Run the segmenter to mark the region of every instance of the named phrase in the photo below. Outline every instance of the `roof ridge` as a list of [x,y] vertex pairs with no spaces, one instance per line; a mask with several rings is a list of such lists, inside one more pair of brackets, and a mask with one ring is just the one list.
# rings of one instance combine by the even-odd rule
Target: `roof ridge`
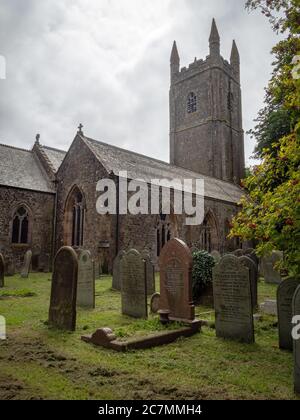
[[2,143],[0,143],[0,146],[16,150],[20,150],[25,152],[32,153],[32,150],[22,148],[15,146],[10,145]]
[[67,151],[60,149],[49,146],[44,145],[40,145],[40,147],[46,149],[50,150],[55,151],[66,154],[67,152]]

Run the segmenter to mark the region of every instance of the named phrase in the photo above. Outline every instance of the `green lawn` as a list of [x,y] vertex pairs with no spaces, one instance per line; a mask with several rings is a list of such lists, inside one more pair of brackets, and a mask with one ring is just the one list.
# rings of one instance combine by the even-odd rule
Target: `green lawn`
[[[265,316],[255,324],[256,344],[248,345],[215,338],[215,330],[203,326],[202,332],[191,338],[180,340],[170,345],[142,351],[131,352],[124,354],[92,346],[81,341],[80,335],[94,332],[97,328],[110,327],[120,338],[148,334],[161,327],[155,317],[150,316],[148,321],[134,320],[120,314],[120,294],[111,290],[111,277],[105,277],[96,281],[96,309],[87,311],[79,309],[77,315],[77,328],[75,333],[68,333],[50,330],[45,323],[48,313],[50,289],[50,274],[32,274],[28,280],[21,279],[17,276],[6,279],[6,287],[0,291],[0,314],[6,318],[8,339],[0,342],[0,399],[237,399],[293,399],[293,354],[278,350],[278,337],[275,318]],[[260,283],[260,300],[275,297],[276,287]],[[196,311],[200,318],[213,320],[214,316],[210,308],[198,307]]]

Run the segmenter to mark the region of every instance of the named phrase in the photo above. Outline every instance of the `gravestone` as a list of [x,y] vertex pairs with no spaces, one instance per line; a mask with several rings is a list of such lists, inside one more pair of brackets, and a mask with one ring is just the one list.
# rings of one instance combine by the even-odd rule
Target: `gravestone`
[[6,275],[7,277],[11,277],[15,275],[15,266],[13,261],[11,260],[10,259],[7,263],[6,270]]
[[253,309],[256,309],[258,306],[258,269],[255,263],[250,257],[246,256],[239,257],[239,261],[249,269],[249,276],[250,280],[251,288],[252,301]]
[[77,293],[77,305],[81,307],[88,308],[95,308],[95,280],[94,265],[89,251],[80,250],[78,254],[78,270]]
[[249,278],[249,269],[242,264],[236,256],[232,255],[225,255],[217,266],[213,268],[213,285],[215,312],[215,320],[217,337],[233,339],[243,342],[250,343],[254,343],[254,329],[250,279]]
[[146,273],[147,291],[147,295],[150,296],[154,294],[155,292],[155,271],[154,266],[152,263],[150,255],[147,251],[143,251],[142,254],[142,256],[146,263]]
[[240,257],[244,255],[244,251],[242,249],[238,249],[236,250],[231,254],[239,258]]
[[112,289],[119,291],[121,291],[121,261],[125,253],[124,251],[120,251],[116,257],[113,263],[113,274]]
[[279,262],[283,259],[283,253],[279,251],[273,251],[271,255],[270,256],[266,256],[261,259],[261,271],[266,283],[275,284],[280,284],[282,280],[280,273],[275,268],[275,264]]
[[178,239],[172,239],[163,248],[159,259],[160,275],[160,303],[159,312],[162,321],[165,316],[166,320],[181,321],[191,323],[195,320],[195,308],[192,302],[192,273],[193,261],[191,252],[187,245],[182,241]]
[[23,269],[22,267],[21,273],[21,277],[24,278],[28,278],[31,266],[32,256],[32,251],[30,250],[28,250],[25,255],[24,260]]
[[4,282],[5,266],[4,259],[2,254],[0,252],[0,288],[3,288],[4,286]]
[[78,267],[78,261],[76,253],[71,247],[62,247],[55,256],[54,265],[54,269],[52,279],[51,295],[49,313],[49,325],[56,328],[65,330],[74,331],[76,327],[76,309],[77,289]]
[[278,323],[279,335],[279,346],[281,349],[293,351],[292,326],[293,309],[292,304],[294,295],[297,288],[300,284],[300,280],[295,278],[288,278],[281,283],[278,287],[277,292]]
[[146,264],[140,253],[136,250],[131,250],[124,254],[121,260],[121,269],[122,277],[121,286],[122,314],[137,318],[147,318],[148,314],[147,307],[147,294],[146,271]]
[[255,264],[257,265],[257,269],[258,269],[259,263],[259,259],[256,254],[255,250],[252,248],[248,248],[248,249],[244,251],[244,256],[246,256],[252,259]]
[[216,264],[220,261],[221,257],[221,255],[219,251],[218,251],[215,250],[211,252],[211,256],[213,257]]
[[[294,342],[294,388],[296,393],[300,395],[300,339],[296,339],[298,340],[293,340]],[[298,286],[293,298],[293,316],[300,316],[300,286]]]
[[155,313],[157,313],[159,309],[160,299],[160,293],[154,293],[151,298],[150,303],[151,313],[157,314]]
[[278,315],[277,312],[277,302],[276,300],[266,299],[265,302],[261,303],[260,305],[260,309],[264,314],[276,316]]

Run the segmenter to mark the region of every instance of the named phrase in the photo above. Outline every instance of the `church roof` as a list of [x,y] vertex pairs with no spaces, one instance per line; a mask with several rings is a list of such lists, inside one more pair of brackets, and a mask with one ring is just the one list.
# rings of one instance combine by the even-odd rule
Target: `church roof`
[[112,172],[117,175],[121,171],[127,171],[129,179],[136,179],[141,178],[149,183],[153,179],[165,179],[169,180],[176,179],[204,179],[204,185],[205,197],[232,203],[236,203],[240,201],[243,191],[240,187],[232,183],[224,181],[211,177],[187,170],[183,168],[171,165],[165,162],[139,154],[86,137],[80,136],[86,143],[108,172]]
[[49,181],[47,177],[44,173],[39,163],[31,151],[0,144],[0,185],[41,192],[51,193],[55,193],[54,186]]
[[44,152],[48,158],[56,174],[66,154],[66,152],[61,150],[45,146],[40,145],[40,147]]

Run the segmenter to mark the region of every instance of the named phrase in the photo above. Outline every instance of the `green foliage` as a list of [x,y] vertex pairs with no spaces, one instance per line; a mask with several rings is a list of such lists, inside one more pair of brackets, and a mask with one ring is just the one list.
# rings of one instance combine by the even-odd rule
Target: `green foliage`
[[215,264],[215,262],[213,258],[208,252],[204,251],[194,251],[193,254],[193,270],[192,275],[193,295],[193,299],[196,300],[200,297],[202,291],[206,289],[210,285],[212,284],[212,270]]
[[[294,35],[300,31],[299,20],[295,19],[296,13],[299,9],[299,2],[289,1],[248,1],[252,8],[261,7],[270,7],[270,16],[265,12],[272,22],[278,21],[278,28],[283,32],[289,30],[287,39],[279,42],[273,49],[276,59],[274,63],[274,69],[265,100],[266,107],[259,115],[259,125],[252,131],[259,143],[258,147],[259,153],[263,160],[261,164],[253,169],[252,173],[244,182],[244,186],[248,194],[241,201],[241,211],[233,220],[233,226],[230,237],[237,236],[244,240],[255,240],[258,244],[256,251],[258,255],[265,255],[276,249],[284,251],[283,268],[287,269],[291,275],[300,275],[300,141],[300,79],[293,78],[293,55],[300,55],[300,38]],[[272,18],[273,10],[283,12],[278,20]],[[288,117],[284,122],[284,115]]]

